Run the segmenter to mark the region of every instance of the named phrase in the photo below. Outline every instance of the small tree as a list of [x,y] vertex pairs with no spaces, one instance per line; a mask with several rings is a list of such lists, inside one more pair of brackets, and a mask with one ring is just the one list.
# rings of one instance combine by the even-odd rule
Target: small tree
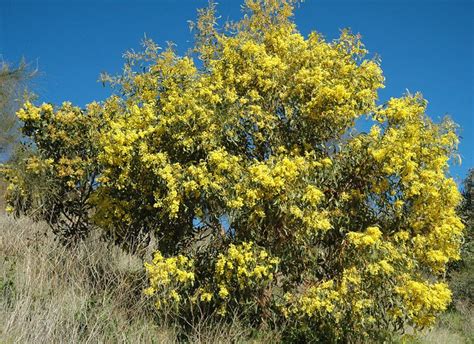
[[[426,101],[419,94],[390,99],[386,104],[377,105],[377,93],[384,81],[378,59],[370,59],[358,36],[345,31],[331,43],[315,32],[304,38],[291,20],[294,0],[246,0],[243,19],[222,29],[217,26],[214,5],[200,12],[196,27],[195,50],[180,58],[171,46],[163,50],[147,40],[143,54],[128,54],[124,75],[109,79],[117,88],[117,94],[83,112],[68,105],[55,109],[48,105],[37,107],[29,104],[19,113],[24,133],[37,142],[39,154],[30,170],[46,170],[73,194],[86,188],[87,203],[94,211],[80,210],[118,242],[133,249],[150,234],[158,236],[158,250],[152,262],[146,264],[151,286],[145,291],[155,299],[157,306],[175,309],[181,317],[189,317],[196,308],[224,317],[236,311],[251,324],[286,324],[286,338],[296,341],[358,341],[381,338],[391,331],[401,331],[407,323],[418,328],[429,327],[449,303],[452,295],[442,279],[447,262],[458,259],[463,227],[455,209],[462,198],[453,179],[448,176],[448,162],[458,142],[454,124],[448,119],[435,125],[425,113]],[[369,134],[355,131],[355,121],[364,115],[374,122]],[[13,187],[23,193],[23,186],[13,179]],[[66,200],[61,209],[73,209]],[[99,175],[97,186],[89,177]]]
[[23,98],[27,93],[27,84],[36,72],[29,69],[26,63],[22,61],[17,68],[13,68],[7,63],[3,61],[0,61],[0,152],[5,152],[10,150],[13,144],[17,142],[18,134],[18,120],[15,115],[16,112],[22,104]]

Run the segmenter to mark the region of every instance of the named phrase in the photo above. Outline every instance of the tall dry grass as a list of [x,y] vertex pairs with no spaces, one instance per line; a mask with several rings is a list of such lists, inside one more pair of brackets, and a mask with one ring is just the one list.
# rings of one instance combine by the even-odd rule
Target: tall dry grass
[[116,248],[99,243],[97,238],[92,238],[71,249],[57,244],[44,225],[32,223],[29,219],[14,220],[5,216],[0,216],[0,251],[2,258],[0,270],[1,314],[0,312],[1,342],[14,343],[57,343],[136,342],[163,343],[175,341],[175,335],[171,328],[163,328],[154,324],[152,311],[141,294],[143,283],[140,261]]
[[0,343],[173,343],[178,342],[213,343],[274,342],[278,339],[271,334],[260,333],[260,338],[249,339],[252,332],[236,323],[229,325],[203,320],[197,323],[185,334],[162,314],[158,314],[141,293],[146,283],[141,260],[99,240],[95,235],[71,249],[57,244],[44,224],[37,224],[26,218],[16,220],[0,214]]

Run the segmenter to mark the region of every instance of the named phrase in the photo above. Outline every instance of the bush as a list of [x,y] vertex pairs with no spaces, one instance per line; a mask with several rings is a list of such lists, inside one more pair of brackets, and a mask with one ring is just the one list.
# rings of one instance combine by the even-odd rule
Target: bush
[[90,229],[90,211],[92,206],[91,199],[96,190],[98,173],[96,140],[99,118],[95,116],[93,104],[85,111],[66,103],[54,110],[52,105],[46,103],[37,108],[28,101],[17,114],[23,125],[21,130],[27,140],[18,149],[10,160],[9,167],[3,168],[3,176],[11,183],[5,196],[10,205],[8,209],[17,215],[27,214],[38,220],[45,220],[59,236],[67,242],[85,237]]
[[[38,146],[32,170],[47,170],[59,191],[59,202],[48,209],[55,215],[53,223],[67,223],[65,233],[82,235],[91,224],[98,226],[117,242],[132,250],[148,244],[151,235],[159,239],[154,260],[146,265],[151,285],[146,291],[157,305],[174,308],[177,317],[188,318],[195,308],[229,319],[237,312],[252,326],[286,326],[285,339],[296,341],[361,341],[384,338],[394,331],[402,331],[407,324],[419,328],[430,326],[451,301],[451,292],[443,281],[446,264],[458,258],[463,226],[455,210],[461,198],[453,179],[448,177],[448,162],[457,146],[456,126],[448,118],[436,125],[425,115],[426,101],[419,94],[393,98],[379,107],[375,102],[384,81],[378,59],[370,59],[358,36],[346,31],[330,43],[315,32],[304,38],[291,20],[294,0],[247,0],[244,19],[220,29],[217,25],[214,4],[199,13],[195,50],[182,58],[171,47],[163,50],[147,40],[143,54],[129,53],[124,75],[109,79],[119,93],[82,111],[67,104],[55,110],[49,104],[38,107],[28,104],[18,114],[25,124],[23,130]],[[354,131],[355,121],[365,114],[373,124],[369,134]],[[12,178],[13,188],[23,189],[23,185]]]

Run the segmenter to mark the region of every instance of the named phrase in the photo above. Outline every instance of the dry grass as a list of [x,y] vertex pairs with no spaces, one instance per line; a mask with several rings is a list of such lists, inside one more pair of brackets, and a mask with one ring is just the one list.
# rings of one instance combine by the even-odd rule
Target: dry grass
[[465,303],[458,303],[455,308],[442,315],[434,328],[418,335],[414,338],[413,343],[420,344],[467,344],[474,343],[474,310]]
[[141,262],[115,248],[107,246],[93,238],[71,249],[59,245],[48,235],[45,227],[25,219],[16,221],[2,215],[0,219],[0,252],[3,260],[0,271],[1,311],[0,316],[1,342],[35,343],[88,342],[174,342],[175,335],[172,330],[158,327],[154,324],[145,299],[141,295]]
[[230,325],[201,322],[185,338],[176,327],[165,321],[163,315],[158,316],[141,292],[145,284],[141,260],[114,247],[109,246],[93,237],[71,249],[57,244],[44,225],[34,223],[27,219],[15,220],[0,214],[0,343],[176,343],[184,340],[195,343],[218,343],[273,342],[277,339],[268,334],[253,340],[248,339],[250,331],[237,324]]

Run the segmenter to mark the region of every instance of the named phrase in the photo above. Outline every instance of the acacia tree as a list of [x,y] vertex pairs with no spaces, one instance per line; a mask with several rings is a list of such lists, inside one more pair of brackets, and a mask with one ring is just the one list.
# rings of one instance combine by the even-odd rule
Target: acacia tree
[[[219,28],[213,4],[198,13],[195,49],[185,56],[178,56],[171,46],[163,50],[147,40],[143,54],[128,54],[123,76],[106,78],[116,87],[116,94],[100,104],[95,103],[82,111],[65,106],[55,110],[46,105],[36,107],[30,104],[19,113],[26,135],[47,143],[39,145],[38,170],[43,166],[76,191],[85,185],[79,181],[91,171],[100,176],[85,201],[92,209],[93,222],[118,242],[133,248],[151,233],[158,238],[158,250],[152,262],[145,264],[150,280],[149,294],[159,307],[172,307],[181,316],[189,316],[195,306],[223,317],[237,310],[250,323],[286,324],[286,335],[293,340],[354,341],[380,337],[391,331],[402,330],[407,323],[420,329],[431,324],[450,302],[450,292],[442,277],[447,263],[458,258],[463,226],[455,211],[461,197],[453,180],[448,175],[448,162],[458,142],[454,124],[448,119],[435,125],[425,113],[426,101],[419,94],[390,99],[386,104],[377,105],[377,93],[384,81],[378,59],[369,59],[360,38],[345,30],[337,40],[329,42],[315,32],[304,38],[292,20],[294,0],[246,0],[243,19]],[[355,131],[355,121],[363,115],[374,122],[369,134]],[[64,119],[70,124],[83,123],[89,135],[78,135],[73,125],[60,135],[57,128]],[[75,135],[75,142],[60,141],[68,149],[58,151],[47,141]],[[66,150],[75,157],[61,156]]]

